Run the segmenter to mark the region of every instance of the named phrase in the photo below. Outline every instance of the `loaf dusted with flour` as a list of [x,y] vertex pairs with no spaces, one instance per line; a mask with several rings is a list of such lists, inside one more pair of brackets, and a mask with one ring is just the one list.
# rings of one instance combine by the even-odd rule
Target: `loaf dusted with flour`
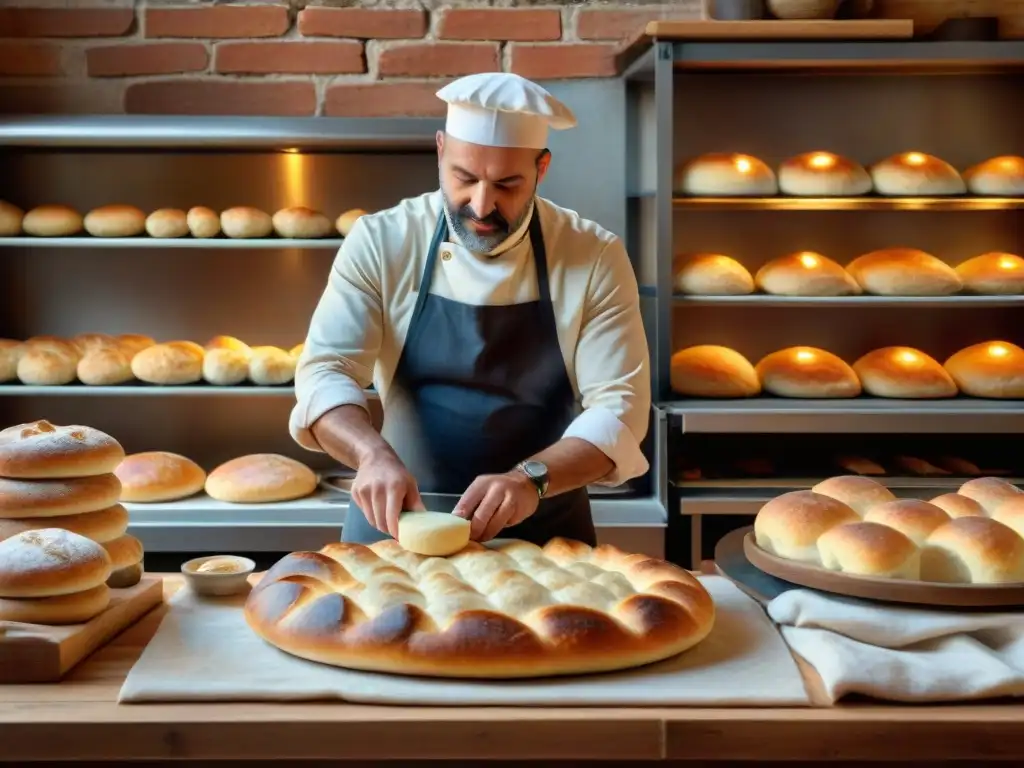
[[89,477],[111,473],[124,458],[124,450],[116,440],[105,433],[91,427],[78,425],[56,426],[45,420],[8,427],[0,432],[0,477],[19,479],[40,479]]
[[693,647],[708,635],[716,618],[713,601],[703,586],[685,570],[667,562],[605,546],[594,547],[557,537],[542,548],[522,541],[494,542],[487,547],[474,543],[449,558],[426,557],[408,552],[392,539],[369,545],[331,543],[318,552],[290,553],[267,572],[248,598],[244,612],[249,626],[266,641],[291,654],[322,663],[356,669],[412,675],[473,678],[519,678],[599,672],[637,666],[665,659]]

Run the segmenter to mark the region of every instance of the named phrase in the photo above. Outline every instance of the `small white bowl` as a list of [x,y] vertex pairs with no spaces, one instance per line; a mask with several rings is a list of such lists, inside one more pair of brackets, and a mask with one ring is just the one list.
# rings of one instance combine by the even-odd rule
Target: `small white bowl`
[[[255,562],[247,558],[231,555],[213,555],[193,559],[182,564],[181,571],[189,587],[198,594],[212,596],[224,596],[242,593],[249,588],[248,578],[254,571],[256,566]],[[199,568],[206,563],[214,560],[222,561],[233,566],[233,570],[200,572]]]

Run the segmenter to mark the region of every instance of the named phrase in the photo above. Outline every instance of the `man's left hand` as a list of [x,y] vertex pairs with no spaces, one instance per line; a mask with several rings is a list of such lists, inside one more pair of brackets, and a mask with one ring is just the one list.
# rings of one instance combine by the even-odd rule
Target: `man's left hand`
[[517,470],[508,473],[493,475],[483,475],[476,478],[463,495],[454,509],[453,514],[471,521],[471,539],[477,541],[487,541],[496,537],[504,528],[518,524],[536,512],[539,502],[538,489],[527,476]]

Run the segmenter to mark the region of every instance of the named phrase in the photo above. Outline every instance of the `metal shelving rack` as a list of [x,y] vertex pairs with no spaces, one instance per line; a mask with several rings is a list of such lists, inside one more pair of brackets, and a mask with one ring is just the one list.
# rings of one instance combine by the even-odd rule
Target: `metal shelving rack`
[[[806,401],[767,397],[741,401],[680,400],[670,387],[670,357],[676,349],[698,343],[749,344],[748,359],[795,343],[822,346],[848,359],[873,347],[902,343],[900,333],[868,332],[860,324],[884,315],[898,330],[950,344],[969,336],[974,325],[1001,328],[1010,341],[1024,343],[1020,296],[794,298],[773,296],[706,297],[673,295],[673,255],[678,251],[745,251],[748,269],[784,252],[819,249],[805,243],[826,242],[841,253],[843,236],[862,243],[889,233],[894,242],[936,252],[946,244],[934,234],[935,248],[906,241],[910,234],[945,227],[953,250],[963,252],[976,231],[994,232],[1019,253],[1024,247],[1024,198],[984,197],[864,198],[703,198],[674,196],[672,171],[681,160],[711,151],[748,152],[773,164],[804,151],[828,149],[869,163],[896,152],[917,149],[939,155],[961,168],[996,154],[1024,154],[1024,134],[1009,127],[1024,120],[1024,41],[930,42],[911,40],[861,41],[695,41],[662,36],[657,21],[647,27],[648,47],[634,46],[626,63],[628,118],[630,245],[636,253],[653,355],[655,401],[665,424],[659,447],[671,467],[672,443],[687,434],[1010,434],[1024,433],[1024,402],[959,398],[937,402],[868,398]],[[686,565],[708,555],[702,543],[702,517],[717,514],[748,516],[781,491],[712,481],[675,487],[668,476],[669,552]],[[938,484],[891,478],[909,494],[927,498],[951,490]],[[788,250],[759,254],[761,234]],[[924,318],[930,318],[937,331],[923,331]],[[807,231],[794,229],[796,216]],[[841,263],[860,254],[849,251]],[[806,314],[817,310],[810,325]]]

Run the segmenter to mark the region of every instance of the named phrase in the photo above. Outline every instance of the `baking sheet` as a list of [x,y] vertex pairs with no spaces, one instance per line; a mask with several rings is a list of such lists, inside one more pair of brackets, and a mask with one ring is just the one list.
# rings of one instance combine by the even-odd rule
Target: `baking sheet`
[[801,675],[782,638],[760,607],[728,581],[716,575],[700,578],[716,602],[717,618],[713,632],[697,647],[670,660],[641,668],[608,674],[527,681],[475,681],[417,678],[346,670],[309,662],[289,655],[264,642],[246,625],[242,609],[245,598],[199,598],[185,588],[174,596],[160,628],[130,672],[120,692],[119,703],[172,702],[343,700],[355,703],[405,705],[462,706],[810,706]]

